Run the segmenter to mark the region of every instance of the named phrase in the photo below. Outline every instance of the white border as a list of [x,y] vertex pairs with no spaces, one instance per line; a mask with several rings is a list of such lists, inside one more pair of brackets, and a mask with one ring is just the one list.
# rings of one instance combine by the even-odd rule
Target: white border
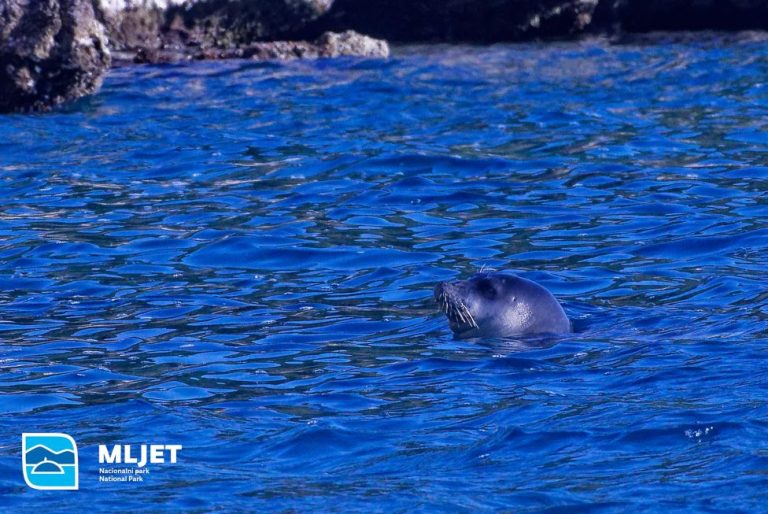
[[[78,490],[79,486],[79,461],[78,448],[76,442],[70,435],[62,433],[22,433],[22,471],[25,482],[30,488],[38,490]],[[67,439],[72,445],[74,450],[75,481],[74,486],[47,486],[43,487],[31,484],[28,479],[26,467],[26,441],[28,437],[41,437],[59,437]]]

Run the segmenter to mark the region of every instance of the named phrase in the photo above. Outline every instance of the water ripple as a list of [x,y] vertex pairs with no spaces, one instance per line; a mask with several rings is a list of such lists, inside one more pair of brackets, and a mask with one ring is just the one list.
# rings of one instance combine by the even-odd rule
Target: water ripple
[[[726,40],[711,35],[699,40],[617,46],[600,41],[486,47],[404,47],[386,62],[348,59],[258,64],[243,61],[114,69],[100,95],[47,116],[5,116],[0,126],[0,413],[0,502],[6,510],[38,505],[60,511],[81,502],[119,504],[137,511],[162,503],[180,511],[303,510],[422,510],[606,511],[659,510],[755,511],[762,509],[768,412],[764,403],[768,296],[764,285],[768,204],[766,42],[749,34]],[[563,301],[577,332],[551,341],[455,341],[430,298],[434,283],[483,268],[513,271],[547,286]],[[67,431],[82,446],[81,495],[38,496],[21,485],[18,439],[23,431]],[[95,445],[107,442],[166,442],[184,445],[183,467],[154,470],[151,482],[138,488],[96,484]]]

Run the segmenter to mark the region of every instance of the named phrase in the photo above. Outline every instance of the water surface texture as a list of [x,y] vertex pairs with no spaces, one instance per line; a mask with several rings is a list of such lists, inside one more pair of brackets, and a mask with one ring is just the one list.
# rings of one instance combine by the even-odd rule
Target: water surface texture
[[[240,61],[115,69],[99,95],[53,115],[0,117],[0,504],[4,510],[70,508],[238,512],[288,509],[354,511],[500,510],[754,512],[765,508],[768,465],[768,288],[768,40],[747,35],[614,45],[599,40],[564,44],[475,47],[406,47],[386,61],[348,59],[265,63]],[[513,272],[543,284],[560,299],[578,331],[549,340],[455,341],[431,296],[436,281],[468,276],[482,267]],[[21,432],[70,433],[80,448],[80,492],[40,492],[26,487],[21,474]],[[179,463],[154,466],[143,484],[98,483],[97,444],[182,444]]]

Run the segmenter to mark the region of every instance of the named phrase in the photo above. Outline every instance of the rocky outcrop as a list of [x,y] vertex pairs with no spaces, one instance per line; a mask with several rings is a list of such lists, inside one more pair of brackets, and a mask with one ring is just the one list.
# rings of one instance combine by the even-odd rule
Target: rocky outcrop
[[322,31],[351,29],[377,37],[398,42],[491,42],[573,37],[591,33],[642,32],[661,30],[719,30],[768,29],[768,0],[762,0],[336,0],[329,12],[305,28],[303,37],[315,37]]
[[566,37],[581,33],[592,23],[593,15],[600,0],[364,0],[336,0],[330,12],[308,28],[308,34],[314,31],[351,29],[377,37],[400,42],[457,41],[490,42],[526,40],[543,37]]
[[90,0],[0,0],[0,112],[46,110],[61,103],[92,93],[98,89],[110,64],[110,55],[103,25],[95,18],[94,9]]
[[384,39],[407,42],[453,41],[492,42],[575,37],[589,32],[642,32],[655,30],[744,29],[768,29],[768,0],[0,0],[0,112],[42,110],[98,90],[110,62],[109,46],[120,61],[156,62],[224,58],[277,59],[348,56],[384,57],[390,52]]
[[99,16],[106,28],[110,47],[113,51],[133,51],[140,48],[158,48],[162,45],[161,36],[161,29],[165,24],[165,10],[177,4],[173,2],[167,2],[159,0],[100,0],[99,7]]
[[334,0],[189,0],[185,2],[178,0],[100,0],[112,47],[119,51],[178,49],[185,46],[193,46],[205,49],[231,49],[248,45],[258,41],[273,41],[289,39],[328,11]]
[[298,38],[299,33],[305,35],[309,26],[329,12],[335,0],[186,0],[100,0],[104,19],[110,35],[111,45],[120,62],[130,61],[143,63],[176,62],[188,60],[236,58],[265,59],[284,59],[345,56],[380,57],[389,55],[389,47],[385,41],[368,37],[351,30],[335,32],[316,32],[310,37]]
[[363,35],[351,30],[341,33],[327,32],[321,35],[315,43],[321,50],[321,57],[359,56],[366,57],[388,57],[389,53],[389,47],[386,41]]
[[284,60],[303,58],[325,58],[346,56],[386,58],[389,54],[389,47],[386,41],[376,39],[350,31],[342,33],[325,33],[314,41],[283,41],[261,42],[230,48],[193,48],[142,50],[137,53],[134,62],[145,63],[166,63],[190,60],[231,59]]
[[229,48],[259,41],[285,39],[296,33],[305,26],[327,12],[334,0],[206,0],[168,10],[167,19],[178,28],[187,31],[193,39],[203,46],[221,48]]
[[[277,58],[319,55],[318,43],[308,43],[328,32],[341,33],[351,30],[381,39],[404,42],[461,41],[490,42],[577,37],[584,34],[665,29],[737,28],[768,28],[768,0],[99,0],[103,7],[113,49],[128,52],[125,56],[144,62],[213,56],[262,55]],[[365,48],[357,48],[358,55],[370,55]]]

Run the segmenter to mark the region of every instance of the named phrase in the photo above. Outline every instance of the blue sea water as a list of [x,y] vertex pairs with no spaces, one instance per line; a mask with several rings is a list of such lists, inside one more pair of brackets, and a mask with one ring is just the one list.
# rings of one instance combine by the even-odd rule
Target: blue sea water
[[[598,39],[574,43],[397,48],[389,60],[346,59],[265,63],[235,61],[113,69],[100,94],[50,115],[0,117],[0,508],[4,511],[102,511],[253,512],[257,511],[420,512],[438,511],[587,512],[755,512],[768,510],[768,116],[768,38],[755,34],[672,37],[615,44]],[[455,341],[431,296],[436,281],[468,276],[483,267],[512,272],[546,285],[562,302],[577,332],[549,340]],[[66,432],[78,442],[81,490],[41,492],[27,488],[22,477],[21,433]],[[181,444],[178,463],[153,464],[141,483],[99,483],[98,444]]]

